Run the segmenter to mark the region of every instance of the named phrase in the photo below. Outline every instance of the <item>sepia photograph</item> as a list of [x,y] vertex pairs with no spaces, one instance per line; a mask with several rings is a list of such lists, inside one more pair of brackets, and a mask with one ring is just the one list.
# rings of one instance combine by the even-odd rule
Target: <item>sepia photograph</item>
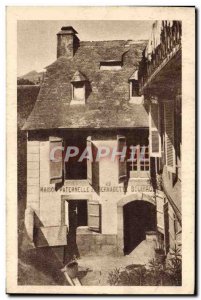
[[58,286],[77,289],[84,287],[96,287],[99,294],[103,287],[167,287],[182,288],[183,282],[182,270],[183,266],[183,192],[183,116],[183,76],[183,20],[175,13],[175,18],[150,18],[117,20],[97,19],[53,19],[40,20],[18,19],[16,23],[17,63],[16,93],[17,117],[16,131],[17,139],[17,285],[22,287],[31,286]]

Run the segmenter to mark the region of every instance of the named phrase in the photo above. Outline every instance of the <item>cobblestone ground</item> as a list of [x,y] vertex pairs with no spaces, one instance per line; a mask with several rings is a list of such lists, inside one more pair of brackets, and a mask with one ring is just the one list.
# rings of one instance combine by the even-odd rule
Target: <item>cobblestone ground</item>
[[154,242],[148,241],[143,241],[128,255],[121,257],[114,257],[104,256],[98,257],[92,256],[84,257],[78,260],[79,268],[79,277],[82,285],[91,286],[95,286],[99,285],[102,286],[109,285],[108,280],[108,276],[110,272],[116,268],[122,268],[132,264],[140,264],[144,265],[148,263],[154,256]]

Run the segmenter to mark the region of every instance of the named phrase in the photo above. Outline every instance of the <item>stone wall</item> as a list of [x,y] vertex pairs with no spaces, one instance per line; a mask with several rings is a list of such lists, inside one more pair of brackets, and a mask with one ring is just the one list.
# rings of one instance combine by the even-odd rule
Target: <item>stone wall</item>
[[102,234],[91,231],[87,228],[77,228],[76,242],[77,242],[78,249],[80,256],[86,256],[84,255],[91,256],[89,255],[106,256],[116,256],[117,254],[117,236],[112,234]]
[[[20,246],[22,244],[24,228],[25,209],[27,205],[26,201],[27,193],[27,139],[27,135],[26,131],[23,131],[22,128],[25,122],[32,110],[36,101],[38,93],[39,93],[40,87],[39,85],[18,85],[17,88],[17,176],[18,184],[17,188],[18,204],[18,231],[19,229],[18,241]],[[31,187],[29,187],[29,193],[31,193]],[[30,211],[27,211],[27,215],[31,213]],[[30,220],[30,223],[34,220]]]

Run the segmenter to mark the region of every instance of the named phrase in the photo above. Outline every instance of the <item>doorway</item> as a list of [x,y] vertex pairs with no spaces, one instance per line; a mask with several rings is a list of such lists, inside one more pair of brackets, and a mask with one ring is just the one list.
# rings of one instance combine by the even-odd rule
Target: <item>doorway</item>
[[124,234],[124,254],[130,254],[142,241],[146,239],[146,231],[155,231],[156,229],[156,207],[152,204],[146,201],[140,200],[137,200],[130,202],[123,207],[123,212]]
[[76,240],[76,235],[77,227],[82,226],[87,226],[88,221],[87,212],[87,200],[69,200],[68,203],[68,220],[69,228],[67,236],[67,243],[64,260],[66,264],[67,263],[75,257],[79,258],[80,257]]

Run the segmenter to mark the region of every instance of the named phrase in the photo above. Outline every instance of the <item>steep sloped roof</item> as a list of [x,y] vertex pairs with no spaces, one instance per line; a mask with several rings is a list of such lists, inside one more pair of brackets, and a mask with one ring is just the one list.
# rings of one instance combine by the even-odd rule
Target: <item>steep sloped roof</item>
[[[34,108],[23,129],[29,130],[34,129],[63,128],[92,127],[98,128],[101,127],[148,127],[148,119],[146,109],[143,105],[135,105],[129,104],[129,79],[138,66],[138,64],[141,59],[142,51],[146,45],[146,41],[137,42],[125,41],[98,41],[94,42],[80,42],[80,45],[73,58],[69,59],[63,56],[57,59],[54,63],[47,67],[47,72]],[[72,96],[71,83],[73,76],[78,70],[87,80],[87,94],[86,105],[70,105]],[[100,70],[100,62],[104,60],[123,60],[123,67],[119,70]]]

